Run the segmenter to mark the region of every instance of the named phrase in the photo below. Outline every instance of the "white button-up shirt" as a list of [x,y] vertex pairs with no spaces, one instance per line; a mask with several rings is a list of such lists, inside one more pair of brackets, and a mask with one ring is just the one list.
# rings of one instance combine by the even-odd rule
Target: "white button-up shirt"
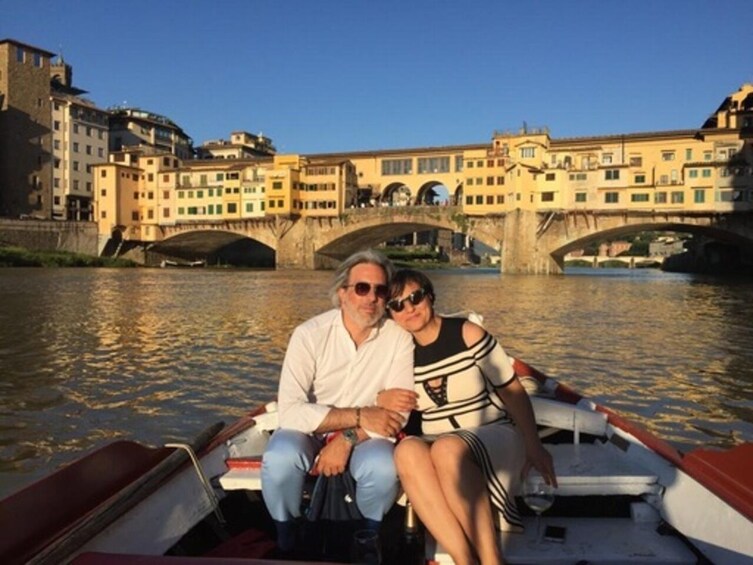
[[413,341],[411,335],[389,319],[382,320],[358,348],[344,325],[341,309],[333,309],[308,320],[297,327],[291,337],[282,368],[278,397],[280,427],[310,433],[315,431],[332,407],[345,408],[375,405],[378,391],[390,388],[413,389]]

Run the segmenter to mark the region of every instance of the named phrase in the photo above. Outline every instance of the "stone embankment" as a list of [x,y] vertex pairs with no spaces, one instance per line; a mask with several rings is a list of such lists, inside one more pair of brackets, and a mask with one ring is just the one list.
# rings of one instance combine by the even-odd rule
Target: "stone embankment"
[[0,245],[13,245],[36,251],[66,251],[88,255],[97,256],[97,228],[95,223],[29,219],[0,219]]

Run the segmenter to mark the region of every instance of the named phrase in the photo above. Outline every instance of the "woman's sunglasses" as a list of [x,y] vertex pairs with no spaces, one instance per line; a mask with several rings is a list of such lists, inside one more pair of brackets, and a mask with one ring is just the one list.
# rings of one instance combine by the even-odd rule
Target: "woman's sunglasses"
[[386,305],[389,310],[393,312],[400,312],[404,309],[406,301],[410,301],[411,305],[416,306],[421,303],[428,294],[426,289],[420,288],[410,293],[409,295],[402,299],[392,299]]
[[383,300],[387,299],[389,292],[388,285],[380,284],[373,285],[366,282],[359,282],[349,285],[344,285],[343,288],[347,288],[352,287],[358,296],[367,296],[373,288],[376,297]]

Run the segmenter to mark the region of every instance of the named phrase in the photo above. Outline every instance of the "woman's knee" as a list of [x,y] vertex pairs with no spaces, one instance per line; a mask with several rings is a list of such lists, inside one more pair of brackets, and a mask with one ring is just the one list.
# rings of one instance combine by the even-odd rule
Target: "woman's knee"
[[429,447],[425,442],[417,438],[412,439],[406,439],[402,441],[396,446],[394,456],[395,464],[398,475],[402,478],[408,477],[416,473],[421,466],[420,462],[429,456]]
[[467,445],[461,438],[450,435],[440,438],[431,445],[431,458],[436,468],[457,467],[460,461],[467,457],[471,456]]

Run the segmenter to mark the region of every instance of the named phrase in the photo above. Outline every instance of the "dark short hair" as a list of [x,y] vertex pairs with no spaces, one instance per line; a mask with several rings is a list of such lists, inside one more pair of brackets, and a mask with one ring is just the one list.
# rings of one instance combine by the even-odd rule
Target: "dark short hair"
[[411,282],[424,289],[427,293],[432,304],[435,302],[435,293],[433,285],[430,279],[423,273],[414,269],[399,269],[392,279],[390,285],[390,297],[395,298],[402,294],[406,285]]

